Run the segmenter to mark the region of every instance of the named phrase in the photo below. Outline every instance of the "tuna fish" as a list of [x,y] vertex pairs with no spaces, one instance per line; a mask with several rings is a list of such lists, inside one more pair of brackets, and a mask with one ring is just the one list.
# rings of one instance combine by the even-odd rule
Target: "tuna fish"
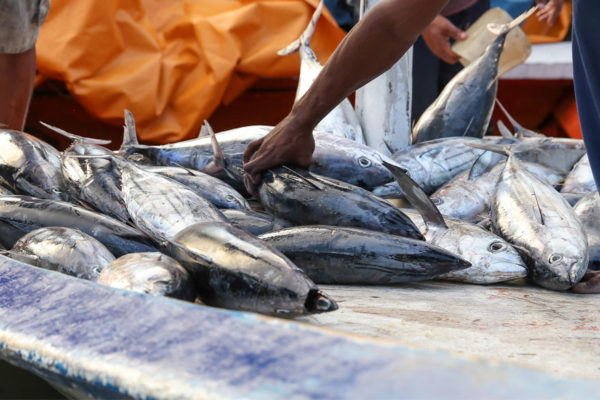
[[582,224],[588,240],[589,258],[589,265],[590,269],[600,269],[600,208],[598,191],[593,191],[582,198],[574,207],[574,211]]
[[275,217],[271,214],[247,210],[230,210],[221,210],[225,216],[232,224],[234,226],[244,230],[254,235],[259,235],[270,232],[283,229],[291,226],[291,223],[280,218]]
[[14,192],[42,198],[68,201],[70,198],[67,192],[67,186],[61,171],[60,153],[48,144],[32,136],[20,131],[0,129],[0,177],[2,184]]
[[34,257],[36,266],[43,268],[60,272],[69,275],[88,280],[96,280],[100,272],[110,263],[116,259],[104,245],[92,237],[78,230],[60,227],[47,227],[35,230],[21,237],[12,248],[11,252]]
[[561,193],[565,193],[580,194],[582,197],[591,192],[597,190],[590,164],[587,154],[585,154],[575,165],[571,171],[567,176],[561,190]]
[[564,290],[569,288],[580,280],[587,268],[588,260],[588,243],[582,225],[569,205],[553,187],[541,181],[524,169],[514,155],[510,153],[495,191],[494,198],[491,206],[493,230],[514,245],[528,264],[533,281],[543,287],[555,290]]
[[12,247],[19,238],[29,232],[42,227],[59,226],[77,229],[95,238],[107,247],[111,253],[117,257],[128,253],[156,251],[154,242],[139,231],[112,218],[69,203],[47,199],[41,199],[24,196],[5,196],[0,198],[0,242],[7,248]]
[[[323,7],[323,1],[321,0],[312,17],[306,29],[298,39],[277,53],[283,56],[299,52],[301,62],[300,71],[299,84],[296,95],[296,101],[300,99],[309,89],[323,68],[309,44],[312,36],[314,32]],[[319,122],[315,129],[321,131],[331,134],[349,139],[364,145],[365,141],[359,119],[352,105],[348,99],[345,99]]]
[[193,301],[196,297],[197,293],[189,273],[176,261],[172,258],[159,252],[152,252],[148,253],[134,253],[125,255],[113,261],[104,268],[97,278],[98,283],[116,288],[158,296],[166,296],[189,301]]
[[337,304],[319,290],[305,274],[281,253],[264,242],[245,232],[228,224],[216,222],[192,225],[180,232],[170,242],[169,248],[171,256],[181,263],[194,277],[203,302],[209,305],[266,314],[292,317],[305,314],[337,310]]
[[389,165],[403,191],[407,194],[407,198],[419,211],[403,210],[419,228],[424,234],[427,242],[440,247],[466,260],[472,265],[468,268],[450,272],[439,278],[444,279],[470,283],[487,284],[496,283],[523,277],[527,275],[527,267],[515,249],[502,239],[478,226],[455,219],[444,218],[433,203],[414,181],[395,166]]
[[290,228],[258,236],[263,240],[276,248],[288,257],[298,266],[317,284],[349,284],[382,285],[420,281],[430,279],[451,271],[467,268],[471,264],[438,247],[422,241],[362,229],[315,225]]

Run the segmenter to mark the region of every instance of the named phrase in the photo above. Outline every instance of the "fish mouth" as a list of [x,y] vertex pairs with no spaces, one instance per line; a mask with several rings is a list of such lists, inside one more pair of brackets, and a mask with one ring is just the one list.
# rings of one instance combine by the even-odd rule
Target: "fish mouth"
[[568,275],[571,285],[573,285],[579,282],[583,276],[588,267],[584,268],[583,269],[584,265],[583,260],[579,260],[572,263],[569,268],[569,272]]
[[311,289],[308,294],[305,303],[304,307],[308,313],[321,313],[325,312],[334,311],[338,309],[338,305],[334,300],[324,293],[317,289]]

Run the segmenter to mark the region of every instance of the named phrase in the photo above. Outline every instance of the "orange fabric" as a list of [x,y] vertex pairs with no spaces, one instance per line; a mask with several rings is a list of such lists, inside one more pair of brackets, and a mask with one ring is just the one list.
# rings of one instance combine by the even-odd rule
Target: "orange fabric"
[[522,29],[527,36],[530,42],[534,44],[539,43],[549,43],[562,41],[566,36],[570,29],[572,14],[572,4],[571,0],[566,0],[563,5],[561,12],[554,24],[549,26],[541,22],[534,16],[527,19],[523,24]]
[[[53,0],[50,12],[41,30],[37,45],[38,70],[41,77],[62,80],[77,100],[93,115],[116,124],[121,122],[124,108],[130,109],[136,117],[140,139],[150,143],[170,142],[194,137],[203,122],[219,104],[230,102],[260,77],[298,76],[299,70],[299,56],[279,57],[276,52],[296,39],[304,29],[319,0]],[[345,34],[326,10],[319,22],[311,44],[323,64]]]

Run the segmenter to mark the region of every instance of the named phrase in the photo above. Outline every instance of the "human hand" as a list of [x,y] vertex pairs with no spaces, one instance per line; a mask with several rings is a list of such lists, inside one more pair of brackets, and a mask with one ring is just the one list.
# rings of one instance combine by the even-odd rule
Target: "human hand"
[[263,138],[252,142],[248,145],[243,155],[244,169],[246,173],[244,180],[245,185],[247,189],[251,194],[256,195],[256,189],[262,180],[262,173],[267,170],[284,164],[307,168],[310,166],[313,152],[315,148],[315,142],[312,134],[312,130],[298,125],[289,114],[285,119],[280,122],[273,130]]
[[450,39],[453,39],[461,41],[467,39],[468,34],[457,27],[445,17],[438,15],[422,33],[423,38],[432,53],[447,63],[453,64],[459,61],[460,56],[451,49],[450,43]]
[[552,26],[556,20],[563,6],[564,0],[537,0],[537,4],[544,4],[544,6],[538,11],[537,15],[539,22],[545,22],[548,26]]

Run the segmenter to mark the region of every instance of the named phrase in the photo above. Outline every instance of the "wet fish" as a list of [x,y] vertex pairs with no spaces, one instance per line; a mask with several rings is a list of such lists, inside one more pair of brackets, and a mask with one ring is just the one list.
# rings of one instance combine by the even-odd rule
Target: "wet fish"
[[588,260],[588,244],[583,228],[573,210],[553,187],[541,181],[524,169],[514,155],[510,154],[495,191],[494,198],[491,206],[493,230],[514,245],[528,264],[533,281],[543,287],[555,290],[564,290],[569,288],[580,280],[587,268]]
[[61,227],[45,227],[30,232],[19,239],[11,249],[11,253],[21,254],[34,257],[36,266],[47,269],[56,271],[79,278],[89,280],[96,280],[100,272],[109,264],[116,259],[107,248],[97,240],[79,230]]
[[266,314],[292,317],[305,314],[332,311],[337,309],[337,304],[318,289],[306,275],[279,251],[248,233],[228,224],[215,222],[192,225],[180,232],[171,240],[169,245],[170,255],[183,265],[194,277],[203,302],[209,305]]
[[67,182],[73,198],[86,205],[122,222],[127,223],[130,219],[122,197],[119,172],[110,160],[105,158],[81,158],[76,156],[87,155],[100,156],[113,154],[110,150],[100,145],[111,143],[108,141],[82,137],[44,123],[41,123],[46,127],[72,140],[72,144],[62,153],[61,158],[62,173]]
[[599,203],[600,197],[596,190],[586,195],[572,208],[582,224],[588,240],[589,258],[589,265],[590,269],[600,269],[600,205]]
[[231,186],[219,179],[205,173],[199,171],[179,167],[163,166],[146,166],[142,169],[168,177],[186,186],[200,196],[209,201],[216,207],[222,209],[248,210],[251,208],[245,198]]
[[451,253],[423,241],[362,229],[315,225],[294,227],[261,235],[260,238],[276,248],[284,254],[298,266],[317,284],[353,284],[380,285],[420,281],[434,278],[448,272],[467,268],[470,264]]
[[236,210],[230,209],[228,210],[221,210],[224,215],[232,224],[234,226],[244,230],[254,235],[258,235],[286,228],[291,226],[291,223],[267,213],[259,212],[248,210]]
[[[431,195],[431,199],[443,215],[475,223],[480,219],[479,216],[483,213],[488,213],[490,205],[497,182],[504,168],[505,161],[503,161],[494,167],[489,171],[477,176],[473,176],[470,171],[466,171]],[[539,164],[523,161],[518,163],[529,172],[543,181],[552,186],[558,185],[565,176],[553,169]]]
[[[295,100],[298,101],[309,89],[323,68],[309,44],[315,29],[323,7],[323,1],[321,0],[314,13],[307,27],[300,37],[277,54],[283,56],[298,52],[301,60],[299,83]],[[317,124],[315,130],[324,132],[349,139],[356,142],[363,144],[365,143],[364,137],[359,119],[352,105],[348,99],[345,99],[338,105]]]
[[571,171],[567,176],[561,190],[561,193],[578,193],[582,194],[582,198],[586,194],[596,190],[596,186],[590,164],[589,159],[586,153],[575,165]]
[[68,201],[70,198],[67,192],[67,186],[61,171],[60,155],[57,150],[45,142],[23,132],[14,130],[0,129],[0,178],[4,186],[10,188],[12,192],[43,198]]
[[172,258],[159,252],[151,252],[147,253],[133,253],[122,256],[110,263],[102,270],[97,279],[98,283],[116,288],[158,296],[166,296],[189,301],[193,301],[196,297],[196,290],[190,275],[179,263]]
[[518,141],[517,143],[511,150],[519,160],[532,162],[553,168],[566,176],[585,153],[584,143],[581,139],[559,138],[546,137],[542,138],[524,138]]
[[392,165],[388,165],[402,189],[406,193],[407,199],[418,211],[403,210],[419,228],[424,234],[427,242],[440,247],[462,258],[471,264],[470,268],[449,272],[439,278],[444,279],[470,283],[487,284],[516,279],[527,275],[527,267],[515,249],[504,240],[481,227],[458,220],[444,217],[422,189],[400,169]]
[[69,203],[48,199],[42,199],[25,196],[16,196],[0,196],[0,242],[7,248],[12,247],[19,238],[29,232],[42,227],[59,226],[77,229],[95,238],[107,247],[111,253],[117,257],[129,253],[138,252],[157,251],[154,242],[140,231],[112,218]]

